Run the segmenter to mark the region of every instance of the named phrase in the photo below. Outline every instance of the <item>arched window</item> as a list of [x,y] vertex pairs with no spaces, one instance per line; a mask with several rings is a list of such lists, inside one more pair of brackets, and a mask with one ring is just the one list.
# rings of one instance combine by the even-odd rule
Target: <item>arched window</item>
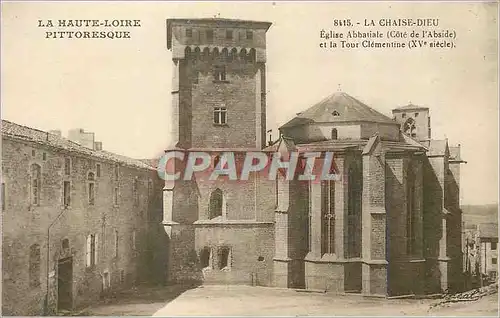
[[30,246],[29,263],[29,277],[30,287],[36,287],[40,286],[40,264],[41,260],[40,253],[40,247],[38,244],[34,244]]
[[41,167],[37,164],[32,164],[31,167],[31,203],[34,205],[38,205],[40,204],[41,184]]
[[335,181],[331,180],[322,180],[321,183],[321,250],[322,254],[331,254],[335,253],[335,239],[334,241],[335,233]]
[[359,257],[361,256],[361,228],[361,211],[362,189],[362,178],[361,171],[356,163],[352,163],[348,171],[348,210],[347,247],[346,252],[348,258]]
[[340,113],[338,111],[334,110],[332,113],[333,116],[335,117],[340,116]]
[[221,190],[217,188],[212,193],[210,197],[209,216],[210,219],[223,215],[224,204],[224,200],[222,190]]
[[338,132],[336,128],[333,128],[331,131],[331,138],[332,140],[336,140],[338,136]]
[[408,118],[405,122],[403,126],[403,130],[405,134],[412,137],[416,137],[416,127],[415,122],[413,118]]

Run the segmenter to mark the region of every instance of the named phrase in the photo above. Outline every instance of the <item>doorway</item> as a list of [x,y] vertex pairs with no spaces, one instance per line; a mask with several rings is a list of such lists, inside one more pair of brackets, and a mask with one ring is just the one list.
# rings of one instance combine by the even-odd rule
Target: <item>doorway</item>
[[57,305],[58,311],[63,310],[72,310],[72,257],[68,257],[58,261],[58,281],[57,285],[58,289],[58,296]]

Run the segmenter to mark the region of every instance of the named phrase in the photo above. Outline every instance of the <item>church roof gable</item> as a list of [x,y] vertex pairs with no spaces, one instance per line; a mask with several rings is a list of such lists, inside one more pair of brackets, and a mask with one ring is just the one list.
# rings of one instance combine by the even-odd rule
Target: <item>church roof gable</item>
[[331,95],[304,111],[297,114],[297,116],[282,126],[280,128],[284,128],[319,122],[321,123],[330,122],[371,122],[391,124],[397,124],[394,120],[368,106],[355,98],[343,92],[338,92]]

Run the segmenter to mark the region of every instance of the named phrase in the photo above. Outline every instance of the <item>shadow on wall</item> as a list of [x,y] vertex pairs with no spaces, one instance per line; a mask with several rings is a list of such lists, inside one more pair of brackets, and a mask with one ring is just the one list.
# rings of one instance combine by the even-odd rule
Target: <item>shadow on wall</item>
[[424,199],[423,220],[424,257],[426,260],[426,269],[425,292],[429,294],[443,292],[441,289],[441,273],[439,266],[438,258],[440,257],[439,244],[442,235],[443,189],[430,163],[426,159],[423,164],[424,172],[424,182],[425,186],[423,190]]

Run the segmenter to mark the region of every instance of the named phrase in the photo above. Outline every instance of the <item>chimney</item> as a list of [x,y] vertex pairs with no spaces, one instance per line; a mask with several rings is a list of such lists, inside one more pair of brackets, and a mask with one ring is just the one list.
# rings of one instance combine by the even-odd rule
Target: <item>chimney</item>
[[269,134],[269,137],[268,146],[271,146],[273,144],[272,139],[272,129],[268,130],[267,129],[267,133]]
[[94,144],[94,133],[90,132],[85,132],[84,129],[78,128],[77,129],[73,129],[69,130],[68,135],[68,139],[81,145],[85,147],[90,149],[94,149],[95,145]]
[[102,150],[102,142],[98,141],[96,142],[94,142],[94,150],[98,151]]

